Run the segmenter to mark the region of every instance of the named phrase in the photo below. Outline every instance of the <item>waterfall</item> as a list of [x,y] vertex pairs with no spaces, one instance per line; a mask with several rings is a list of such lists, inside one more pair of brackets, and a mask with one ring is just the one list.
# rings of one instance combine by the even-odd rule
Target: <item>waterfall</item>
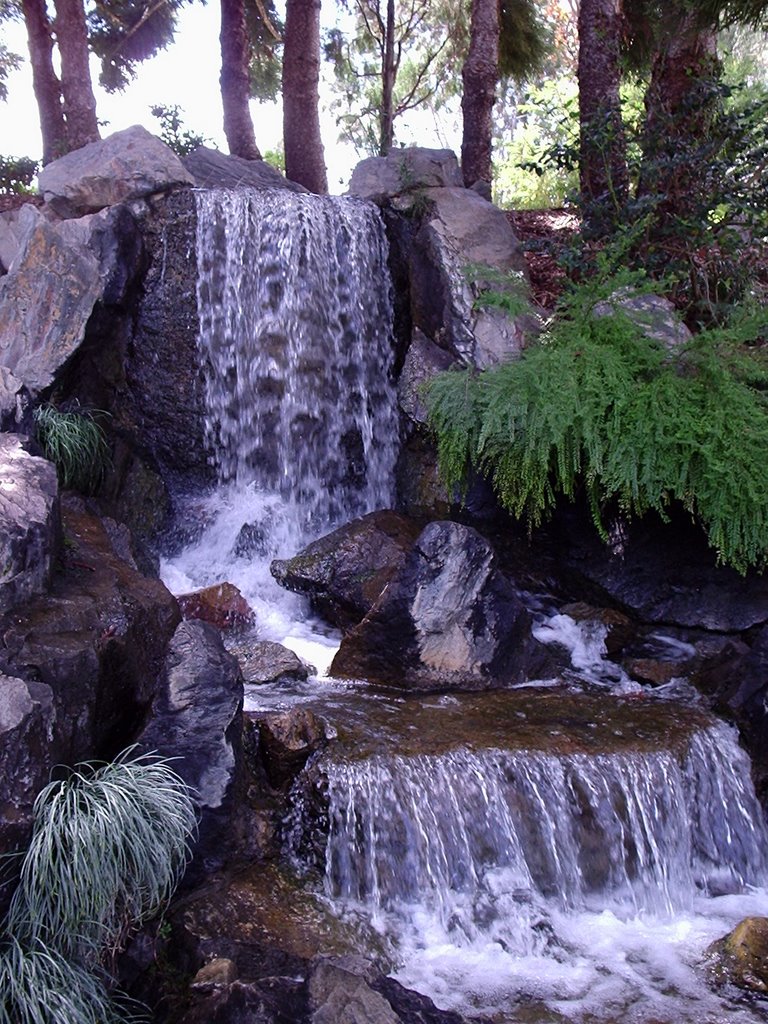
[[204,190],[197,194],[198,228],[197,234],[199,337],[206,373],[208,439],[220,481],[241,486],[252,484],[291,503],[304,532],[318,532],[343,520],[391,504],[398,429],[392,377],[392,300],[383,223],[376,206],[361,201],[270,190]]

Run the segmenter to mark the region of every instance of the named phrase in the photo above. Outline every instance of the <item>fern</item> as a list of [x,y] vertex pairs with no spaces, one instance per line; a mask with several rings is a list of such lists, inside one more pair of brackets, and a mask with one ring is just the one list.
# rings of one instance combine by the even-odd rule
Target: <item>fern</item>
[[751,315],[728,329],[706,331],[673,355],[620,312],[597,318],[590,314],[595,303],[628,282],[626,278],[577,288],[541,340],[518,360],[484,372],[451,371],[436,378],[428,392],[431,422],[436,433],[441,472],[449,486],[465,486],[470,468],[489,476],[504,508],[533,528],[550,516],[559,495],[571,499],[585,488],[597,529],[605,536],[600,510],[614,501],[629,515],[643,515],[652,509],[665,517],[672,502],[681,502],[702,525],[719,560],[744,573],[751,567],[764,568],[768,557],[768,425],[768,368],[761,347],[752,345],[765,327],[765,312]]

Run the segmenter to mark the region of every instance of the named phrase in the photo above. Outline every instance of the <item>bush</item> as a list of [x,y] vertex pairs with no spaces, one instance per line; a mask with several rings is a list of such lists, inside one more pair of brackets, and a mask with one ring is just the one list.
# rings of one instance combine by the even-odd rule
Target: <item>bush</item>
[[25,157],[0,156],[0,195],[29,194],[33,193],[32,182],[39,168],[38,163],[31,158]]
[[752,567],[764,568],[768,555],[768,418],[765,388],[768,377],[763,349],[754,343],[765,328],[765,315],[746,316],[730,327],[702,332],[690,344],[672,354],[619,311],[599,319],[591,313],[596,302],[641,278],[628,275],[575,289],[537,345],[527,350],[520,360],[483,372],[451,371],[435,378],[428,392],[431,421],[437,434],[440,467],[449,486],[464,485],[470,467],[488,475],[504,508],[534,528],[552,513],[559,494],[571,499],[584,489],[597,527],[605,539],[603,509],[616,502],[623,513],[641,515],[652,509],[664,516],[672,502],[681,502],[702,525],[719,560],[743,572]]
[[0,1024],[102,1024],[126,1020],[127,1010],[109,996],[104,959],[119,949],[132,928],[159,912],[172,893],[188,860],[189,840],[195,829],[195,812],[187,785],[163,761],[149,757],[130,758],[130,750],[112,763],[99,767],[83,766],[64,781],[50,783],[35,801],[32,841],[22,863],[19,884],[12,900],[0,946]]
[[45,403],[34,411],[35,435],[45,457],[55,464],[60,484],[64,488],[75,489],[87,494],[94,493],[102,481],[110,462],[109,448],[103,430],[95,418],[98,413],[77,407],[67,410],[60,410],[50,403]]

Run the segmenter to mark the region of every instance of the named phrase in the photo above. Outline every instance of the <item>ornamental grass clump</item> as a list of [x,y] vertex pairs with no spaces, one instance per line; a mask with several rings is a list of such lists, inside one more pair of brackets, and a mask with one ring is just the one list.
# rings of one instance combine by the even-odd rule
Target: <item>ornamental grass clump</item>
[[750,567],[764,568],[768,559],[768,364],[759,340],[766,327],[765,312],[745,316],[727,328],[704,331],[688,344],[672,352],[646,334],[617,307],[613,316],[594,316],[594,305],[627,283],[627,278],[576,288],[540,340],[517,361],[484,371],[449,371],[433,380],[428,394],[431,422],[437,434],[440,468],[449,486],[465,486],[470,468],[488,475],[504,508],[534,528],[550,515],[560,495],[572,500],[580,489],[586,493],[596,526],[605,538],[602,510],[611,503],[627,515],[642,515],[652,509],[665,517],[674,501],[682,504],[703,527],[719,561],[745,573]]
[[102,481],[109,465],[110,457],[109,448],[102,428],[95,417],[97,413],[77,407],[66,411],[58,409],[50,403],[45,403],[34,411],[35,436],[42,449],[44,456],[55,464],[60,484],[63,488],[78,490],[86,494],[94,493]]
[[182,779],[164,761],[148,756],[132,757],[129,750],[112,763],[99,767],[81,766],[65,780],[49,784],[35,801],[32,839],[25,856],[0,943],[0,1024],[107,1022],[134,1019],[132,1012],[111,998],[105,963],[122,946],[131,929],[158,913],[169,899],[188,861],[190,840],[197,826],[191,794]]

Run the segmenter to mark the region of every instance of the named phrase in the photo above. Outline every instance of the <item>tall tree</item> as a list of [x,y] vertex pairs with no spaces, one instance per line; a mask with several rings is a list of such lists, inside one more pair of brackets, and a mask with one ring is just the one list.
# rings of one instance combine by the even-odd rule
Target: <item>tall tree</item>
[[328,187],[319,117],[320,39],[320,20],[321,0],[287,0],[286,7],[282,83],[283,111],[283,133],[286,177],[317,193],[327,193]]
[[68,150],[67,135],[62,103],[61,84],[55,70],[53,60],[53,38],[44,0],[21,0],[27,35],[34,91],[39,113],[42,142],[42,163],[46,164]]
[[585,233],[598,236],[610,228],[626,198],[628,183],[625,136],[622,122],[619,90],[621,77],[620,48],[622,33],[622,17],[621,0],[581,0],[578,21],[579,48],[578,65],[580,144],[580,189],[586,212]]
[[100,138],[96,112],[96,103],[91,81],[89,62],[89,44],[83,0],[55,0],[56,17],[55,28],[61,66],[61,91],[68,149],[77,149]]
[[233,155],[253,160],[261,160],[261,153],[256,143],[254,128],[249,105],[251,90],[249,73],[250,49],[246,20],[244,0],[220,0],[221,20],[220,38],[221,58],[220,86],[223,109],[223,125],[229,151]]

